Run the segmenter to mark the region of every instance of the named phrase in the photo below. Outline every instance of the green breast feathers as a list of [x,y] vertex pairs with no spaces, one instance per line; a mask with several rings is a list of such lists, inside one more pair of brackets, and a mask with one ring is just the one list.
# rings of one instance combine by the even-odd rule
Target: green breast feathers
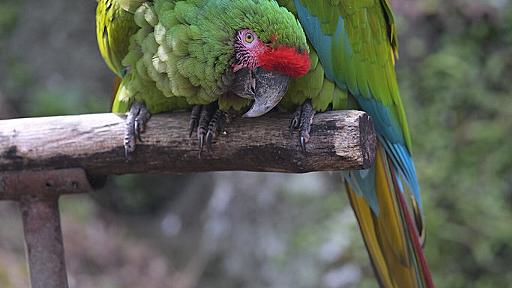
[[[160,97],[184,97],[180,101],[193,105],[210,103],[217,100],[229,92],[237,75],[233,68],[237,58],[236,40],[237,32],[249,28],[261,42],[273,47],[284,45],[295,48],[299,52],[308,52],[304,32],[294,16],[285,9],[280,7],[273,1],[264,0],[242,1],[170,1],[158,0],[151,3],[143,3],[134,13],[135,24],[140,28],[130,39],[129,53],[121,63],[128,69],[127,81],[123,81],[124,88],[119,96],[119,101],[145,101],[152,112],[170,110],[161,102],[167,102]],[[232,106],[239,109],[250,103],[251,98],[227,97]],[[159,103],[152,106],[152,102]]]

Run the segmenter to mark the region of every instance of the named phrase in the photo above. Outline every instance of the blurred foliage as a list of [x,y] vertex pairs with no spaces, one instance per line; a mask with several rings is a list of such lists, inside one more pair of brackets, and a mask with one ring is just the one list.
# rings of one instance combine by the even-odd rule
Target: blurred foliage
[[[113,178],[104,189],[98,190],[91,193],[91,197],[101,206],[121,214],[157,214],[167,205],[179,197],[183,187],[185,186],[190,177],[186,176],[170,175],[163,176],[147,175],[143,176],[139,175],[124,175]],[[148,182],[154,187],[166,187],[166,189],[148,189]]]
[[11,31],[14,29],[20,8],[21,8],[17,1],[13,0],[5,0],[0,3],[0,39],[4,37]]
[[[507,272],[512,260],[512,182],[510,178],[512,171],[512,146],[505,143],[511,142],[512,120],[511,82],[512,76],[512,7],[509,3],[487,6],[481,3],[467,12],[467,2],[441,2],[420,18],[410,20],[412,25],[402,25],[402,56],[398,70],[402,93],[406,100],[414,141],[414,150],[426,205],[428,235],[426,252],[440,287],[507,287],[512,280],[512,275]],[[413,45],[425,48],[410,47],[408,35],[414,39]],[[423,28],[416,31],[420,24]]]
[[[323,174],[295,175],[240,173],[215,173],[184,176],[144,176],[130,175],[111,179],[105,188],[92,195],[95,202],[83,197],[66,197],[63,204],[65,236],[72,283],[74,287],[137,287],[135,283],[151,283],[152,287],[163,287],[170,281],[179,287],[375,287],[375,282],[362,241],[338,178]],[[398,20],[400,52],[397,71],[413,138],[414,153],[424,198],[428,229],[426,253],[438,287],[508,287],[512,281],[512,227],[512,120],[512,2],[501,0],[467,0],[445,1],[393,0]],[[94,33],[94,1],[75,2],[62,0],[34,1],[3,0],[0,4],[0,118],[43,115],[73,114],[108,110],[112,76],[100,59]],[[18,221],[8,216],[14,210],[1,208],[0,215],[0,287],[20,287],[24,281],[17,278],[26,275],[21,246],[16,240],[21,232]],[[17,255],[18,265],[2,265],[2,258],[14,264]],[[155,266],[141,274],[132,271]]]

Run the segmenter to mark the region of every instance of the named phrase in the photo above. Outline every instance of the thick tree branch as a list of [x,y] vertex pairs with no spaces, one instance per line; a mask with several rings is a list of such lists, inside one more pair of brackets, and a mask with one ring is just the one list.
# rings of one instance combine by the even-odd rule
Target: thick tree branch
[[169,172],[178,173],[191,172],[236,170],[290,172],[326,171],[368,168],[374,160],[376,140],[372,122],[364,112],[356,111],[337,111],[317,114],[312,125],[311,139],[307,146],[307,152],[303,153],[300,147],[297,133],[290,133],[288,127],[291,115],[277,113],[258,118],[236,118],[226,125],[226,134],[219,135],[213,146],[213,152],[203,151],[200,159],[197,139],[188,137],[189,117],[187,113],[179,113],[156,115],[152,117],[131,160],[125,160],[123,144],[124,117],[113,114],[97,114],[4,120],[0,120],[0,171],[35,170],[46,170],[78,167],[85,168],[88,173],[99,175],[124,174],[128,173]]

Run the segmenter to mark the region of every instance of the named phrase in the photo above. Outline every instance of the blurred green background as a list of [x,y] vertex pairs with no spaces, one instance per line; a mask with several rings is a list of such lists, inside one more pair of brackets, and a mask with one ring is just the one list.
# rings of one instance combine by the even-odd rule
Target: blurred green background
[[[111,178],[105,188],[91,195],[63,197],[61,205],[67,262],[71,287],[174,287],[178,288],[283,287],[377,287],[352,213],[337,176],[326,173],[295,175],[232,172],[183,175],[143,176],[133,175]],[[393,0],[399,30],[400,52],[397,71],[413,137],[415,157],[424,199],[428,230],[426,254],[438,287],[512,287],[512,156],[512,2],[503,0],[471,1]],[[32,116],[107,112],[112,86],[112,75],[102,61],[96,47],[94,20],[96,1],[37,0],[1,0],[0,5],[0,119]],[[16,203],[2,202],[0,206],[0,287],[28,287],[21,223]]]

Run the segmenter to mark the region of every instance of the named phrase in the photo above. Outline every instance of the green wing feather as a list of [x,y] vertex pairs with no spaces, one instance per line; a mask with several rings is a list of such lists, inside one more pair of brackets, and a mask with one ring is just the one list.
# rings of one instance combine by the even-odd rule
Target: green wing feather
[[141,0],[99,0],[96,12],[96,30],[98,45],[101,54],[110,69],[120,77],[123,72],[123,67],[121,63],[123,59],[128,53],[129,42],[130,36],[134,34],[138,29],[133,19],[133,14],[136,8],[141,5]]
[[[315,17],[319,19],[322,33],[333,37],[336,33],[345,33],[324,50],[316,53],[334,53],[328,56],[322,55],[331,61],[324,61],[325,78],[335,82],[340,89],[348,91],[356,97],[363,97],[369,99],[374,99],[386,107],[400,128],[399,135],[393,135],[395,142],[405,142],[406,146],[411,150],[411,141],[404,110],[397,83],[394,68],[394,63],[397,56],[398,50],[394,17],[388,0],[328,1],[312,1],[300,0],[301,4]],[[297,14],[297,8],[292,0],[279,0],[280,4]],[[344,21],[343,32],[339,31],[339,22],[340,16]],[[295,85],[307,87],[307,79],[303,79],[303,83],[296,81]],[[288,98],[294,98],[293,94],[288,93]],[[314,103],[316,96],[311,96]],[[287,98],[287,103],[297,101],[291,101]],[[397,125],[394,123],[386,123],[390,125]]]

